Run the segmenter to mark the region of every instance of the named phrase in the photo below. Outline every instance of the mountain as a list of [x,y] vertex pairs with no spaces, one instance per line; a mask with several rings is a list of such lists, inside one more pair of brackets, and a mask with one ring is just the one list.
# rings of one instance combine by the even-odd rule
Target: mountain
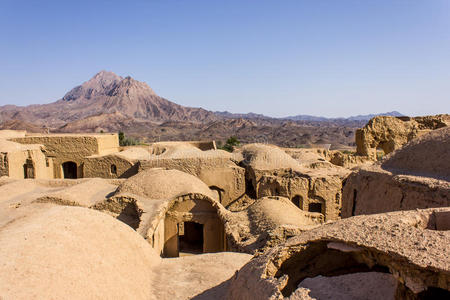
[[231,113],[227,111],[219,112],[221,111],[215,111],[214,113],[218,116],[225,118],[236,119],[236,118],[251,119],[274,119],[271,117],[269,117],[262,114],[258,114],[250,112],[251,113]]
[[0,121],[13,120],[18,120],[55,127],[63,126],[68,123],[103,114],[111,114],[120,113],[123,117],[141,120],[161,122],[169,120],[199,122],[211,121],[219,119],[214,113],[200,108],[185,107],[174,103],[157,95],[146,83],[138,81],[130,77],[123,78],[111,72],[101,71],[88,81],[72,89],[61,99],[53,103],[42,105],[33,105],[25,107],[9,106],[0,107]]
[[38,126],[34,124],[19,120],[10,120],[4,122],[0,124],[0,130],[24,130],[28,132],[39,133],[46,133],[47,131],[46,127]]
[[225,118],[234,119],[238,118],[247,119],[255,119],[288,120],[296,121],[317,122],[330,122],[363,121],[367,121],[376,116],[392,116],[399,117],[404,115],[399,112],[395,111],[377,114],[373,114],[352,116],[345,118],[330,118],[318,116],[308,115],[298,115],[279,118],[270,117],[262,114],[251,113],[231,113],[227,111],[220,112],[220,111],[213,112],[218,116]]
[[367,121],[377,116],[389,116],[400,117],[405,116],[405,115],[397,111],[392,111],[390,112],[382,113],[378,114],[360,115],[354,116],[347,118],[348,120],[359,121]]
[[307,115],[303,115],[289,116],[281,119],[285,120],[304,121],[320,122],[337,121],[366,121],[366,122],[372,118],[378,116],[392,116],[397,117],[404,116],[404,115],[397,111],[393,111],[389,112],[376,114],[360,115],[355,116],[351,116],[347,118],[330,118],[322,117]]
[[[374,115],[356,116],[348,118],[330,118],[301,115],[284,118],[274,118],[255,113],[239,114],[227,112],[212,112],[204,109],[181,106],[157,95],[147,84],[128,77],[124,78],[108,71],[101,71],[89,80],[67,92],[62,98],[55,102],[47,104],[22,107],[10,105],[0,107],[0,129],[9,129],[26,130],[30,132],[113,132],[124,131],[128,135],[147,141],[170,140],[193,140],[212,139],[223,141],[234,135],[244,143],[257,142],[266,142],[288,147],[296,147],[309,144],[330,143],[337,147],[346,147],[354,145],[354,131],[361,127]],[[397,112],[390,112],[380,115],[402,115]]]

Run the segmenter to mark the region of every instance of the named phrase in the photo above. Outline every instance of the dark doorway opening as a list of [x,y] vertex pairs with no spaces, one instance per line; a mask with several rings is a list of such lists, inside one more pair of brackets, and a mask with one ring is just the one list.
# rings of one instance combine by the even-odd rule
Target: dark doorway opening
[[322,204],[320,203],[309,203],[308,207],[308,211],[311,212],[315,212],[322,213]]
[[69,179],[76,179],[77,177],[77,166],[75,162],[70,162],[70,161],[62,164],[62,166],[64,178]]
[[117,175],[117,166],[114,164],[112,164],[110,168],[110,171],[111,175]]
[[179,249],[179,252],[196,254],[203,253],[203,246],[204,240],[203,229],[203,225],[195,222],[184,222],[178,224]]
[[252,179],[248,178],[247,177],[245,181],[246,185],[246,193],[250,198],[255,199],[256,199],[256,191],[254,186],[253,183]]
[[273,196],[280,196],[280,191],[278,187],[274,189]]
[[26,179],[31,178],[35,178],[35,173],[33,161],[31,159],[27,159],[25,164],[23,166],[24,174],[24,178]]
[[301,196],[299,195],[297,195],[292,198],[292,200],[293,204],[297,206],[298,208],[303,209],[303,200]]

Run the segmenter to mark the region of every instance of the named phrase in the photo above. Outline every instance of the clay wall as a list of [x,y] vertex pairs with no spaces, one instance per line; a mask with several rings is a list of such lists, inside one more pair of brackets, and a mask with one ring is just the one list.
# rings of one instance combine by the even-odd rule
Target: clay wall
[[47,159],[40,149],[33,149],[31,150],[15,151],[2,155],[3,164],[0,162],[4,170],[1,172],[8,176],[17,179],[24,179],[25,177],[24,165],[26,164],[33,170],[28,173],[29,178],[44,179],[49,179],[53,178],[53,162],[51,159]]
[[223,190],[221,197],[221,204],[226,206],[245,194],[245,169],[236,165],[227,158],[197,158],[183,158],[177,159],[165,158],[146,161],[141,162],[140,166],[140,170],[143,170],[151,168],[163,168],[174,169],[182,171],[197,177],[211,187],[213,186]]
[[343,188],[342,211],[342,217],[345,218],[356,215],[381,213],[385,212],[405,210],[411,210],[423,208],[446,207],[450,206],[450,185],[448,182],[411,176],[399,175],[395,176],[388,172],[377,172],[366,170],[362,170],[349,176]]
[[83,167],[84,177],[87,178],[99,177],[100,178],[127,178],[137,174],[137,170],[138,166],[133,162],[122,157],[115,155],[108,155],[104,156],[98,156],[88,157],[83,160]]
[[105,135],[96,136],[97,141],[98,145],[98,154],[101,155],[106,155],[120,151],[119,150],[119,142],[118,135],[116,134],[103,134]]
[[45,146],[46,152],[46,156],[54,158],[54,178],[63,178],[62,164],[66,162],[74,162],[77,166],[77,177],[80,178],[84,177],[83,162],[86,157],[94,155],[99,155],[118,151],[118,139],[117,134],[109,134],[105,135],[53,135],[28,136],[21,138],[14,138],[13,141],[23,144],[41,144]]

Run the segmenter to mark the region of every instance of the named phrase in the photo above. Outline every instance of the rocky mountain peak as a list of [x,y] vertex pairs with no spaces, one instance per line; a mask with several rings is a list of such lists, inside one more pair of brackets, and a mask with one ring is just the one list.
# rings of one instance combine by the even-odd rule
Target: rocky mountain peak
[[150,96],[156,96],[155,92],[144,82],[138,81],[129,76],[114,84],[108,94],[110,96],[131,95]]
[[110,91],[111,87],[121,81],[123,78],[110,71],[106,71],[102,70],[95,75],[89,80],[69,91],[63,98],[63,100],[68,101],[73,101],[77,100],[81,98],[88,99],[100,95],[105,95]]
[[[124,78],[112,72],[102,70],[87,81],[69,91],[63,98],[58,101],[40,106],[14,107],[0,109],[0,120],[17,120],[36,121],[40,124],[49,124],[53,126],[61,126],[70,122],[77,122],[85,119],[90,124],[94,121],[103,123],[115,113],[120,112],[122,116],[132,119],[148,121],[187,121],[200,122],[216,120],[217,116],[213,113],[200,108],[185,107],[158,96],[146,83],[135,80],[129,76]],[[119,118],[116,123],[121,124],[123,118]],[[105,128],[104,124],[100,127]]]
[[110,71],[107,71],[103,70],[95,74],[89,81],[85,83],[93,83],[98,84],[103,86],[107,86],[113,83],[117,83],[123,79],[122,77]]
[[101,96],[117,96],[130,95],[153,96],[157,96],[154,92],[146,83],[138,81],[128,76],[124,78],[112,72],[103,70],[96,74],[89,80],[69,91],[62,99],[66,101],[75,101],[79,99],[92,99]]

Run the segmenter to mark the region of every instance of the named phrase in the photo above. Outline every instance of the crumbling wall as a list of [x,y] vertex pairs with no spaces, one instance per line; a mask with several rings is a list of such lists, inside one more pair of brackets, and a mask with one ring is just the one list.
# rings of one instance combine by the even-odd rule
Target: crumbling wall
[[342,178],[338,175],[313,175],[303,174],[289,169],[287,170],[278,170],[266,171],[254,170],[248,174],[255,174],[253,180],[256,192],[256,198],[261,198],[267,196],[281,196],[286,197],[299,204],[299,208],[305,211],[314,211],[315,204],[320,204],[320,211],[315,211],[322,213],[326,220],[335,220],[340,218],[340,214],[342,193]]
[[[368,216],[360,216],[335,222],[302,233],[252,259],[231,279],[225,299],[311,299],[307,290],[305,294],[295,293],[301,289],[300,283],[305,279],[321,276],[333,277],[342,275],[375,272],[387,273],[397,280],[397,291],[391,290],[391,299],[447,299],[450,294],[449,256],[447,255],[449,238],[443,231],[446,227],[439,229],[429,226],[437,218],[436,214],[446,214],[449,208],[425,210],[390,213]],[[349,291],[340,290],[344,293]]]
[[418,117],[413,118],[407,117],[398,117],[380,116],[372,118],[363,128],[357,130],[355,138],[357,147],[357,154],[370,157],[376,160],[376,149],[380,148],[387,154],[399,148],[411,140],[427,132],[450,125],[450,115],[438,115],[434,116]]
[[378,170],[363,169],[350,175],[347,179],[343,189],[342,212],[342,217],[345,218],[357,215],[368,214],[373,214],[392,211],[409,210],[420,208],[446,207],[450,206],[450,186],[449,182],[427,178],[402,175],[394,175],[388,171]]
[[363,165],[363,164],[372,162],[374,161],[367,156],[356,155],[353,153],[345,153],[341,151],[337,150],[332,150],[334,151],[329,151],[328,159],[332,164],[343,167],[347,168],[351,168]]

